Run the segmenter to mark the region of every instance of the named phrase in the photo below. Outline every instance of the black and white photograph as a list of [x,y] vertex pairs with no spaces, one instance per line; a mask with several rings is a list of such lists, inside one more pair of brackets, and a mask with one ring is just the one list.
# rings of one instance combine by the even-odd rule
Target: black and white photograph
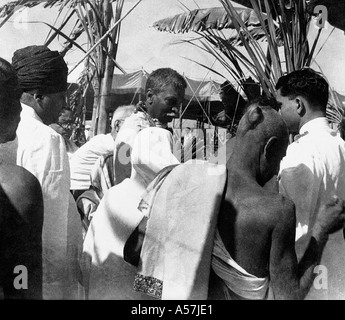
[[345,1],[339,0],[0,0],[0,300],[87,301],[123,300],[115,305],[132,318],[219,317],[218,301],[303,300],[345,300]]

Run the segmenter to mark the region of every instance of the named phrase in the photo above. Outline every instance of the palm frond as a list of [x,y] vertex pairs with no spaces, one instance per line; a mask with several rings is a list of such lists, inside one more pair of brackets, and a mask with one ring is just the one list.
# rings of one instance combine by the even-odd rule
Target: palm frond
[[[215,29],[219,30],[224,29],[234,29],[233,22],[223,7],[213,7],[215,8],[197,9],[154,22],[153,27],[159,31],[177,33],[184,33],[192,31],[199,32],[209,29]],[[243,21],[249,26],[259,26],[259,19],[253,10],[246,8],[238,8],[238,13]],[[264,18],[266,15],[263,15]]]

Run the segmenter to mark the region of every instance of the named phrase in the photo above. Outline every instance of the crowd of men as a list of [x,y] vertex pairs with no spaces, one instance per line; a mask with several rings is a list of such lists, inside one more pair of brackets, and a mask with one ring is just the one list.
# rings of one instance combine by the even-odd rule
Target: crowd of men
[[276,99],[261,96],[249,101],[238,122],[236,134],[223,145],[227,161],[202,159],[181,160],[178,143],[168,125],[177,114],[184,97],[187,84],[183,77],[172,68],[159,68],[151,73],[146,83],[145,101],[140,104],[120,107],[113,113],[111,133],[96,136],[80,147],[69,142],[73,127],[72,110],[66,108],[67,66],[60,54],[44,46],[28,46],[14,52],[11,63],[0,57],[0,251],[0,297],[7,299],[79,300],[84,299],[238,299],[244,300],[283,299],[345,299],[345,246],[342,229],[345,225],[345,142],[329,125],[326,115],[329,87],[322,75],[309,68],[298,70],[281,77],[276,84]]

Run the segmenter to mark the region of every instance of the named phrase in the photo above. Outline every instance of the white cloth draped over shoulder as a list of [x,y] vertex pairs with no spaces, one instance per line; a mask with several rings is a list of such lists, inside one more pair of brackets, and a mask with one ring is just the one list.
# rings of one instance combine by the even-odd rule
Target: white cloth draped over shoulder
[[[131,162],[132,169],[130,177],[106,191],[97,209],[94,214],[84,240],[83,255],[83,272],[85,279],[89,279],[90,298],[100,298],[121,299],[121,296],[132,299],[136,294],[132,289],[136,269],[123,260],[123,249],[128,238],[143,218],[143,213],[138,208],[142,195],[145,191],[147,186],[154,178],[158,172],[167,166],[179,163],[172,153],[172,134],[167,130],[155,127],[141,129],[132,143]],[[113,274],[121,275],[116,283]],[[106,274],[105,269],[111,269],[112,274]],[[106,277],[113,278],[109,281],[105,281]],[[93,280],[99,275],[98,280]]]
[[174,168],[165,179],[156,195],[150,211],[140,257],[138,272],[135,279],[134,286],[135,290],[156,298],[166,300],[206,300],[208,295],[208,286],[215,228],[226,181],[226,169],[224,165],[218,165],[199,160],[191,160]]
[[17,130],[17,150],[16,163],[31,172],[39,180],[42,190],[44,205],[44,219],[42,235],[43,255],[43,299],[79,299],[78,293],[79,259],[81,254],[82,236],[80,218],[74,201],[69,191],[70,181],[70,169],[64,141],[62,137],[51,128],[43,124],[39,117],[31,107],[22,104],[21,120]]

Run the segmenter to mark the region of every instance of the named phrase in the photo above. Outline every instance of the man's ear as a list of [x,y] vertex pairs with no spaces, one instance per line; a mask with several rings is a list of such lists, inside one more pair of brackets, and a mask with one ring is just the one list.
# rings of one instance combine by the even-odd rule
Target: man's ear
[[38,94],[36,92],[33,96],[36,102],[41,106],[42,102],[42,101],[44,97],[42,94]]
[[114,122],[114,126],[113,129],[112,127],[113,131],[118,132],[120,128],[120,120],[115,120]]
[[247,113],[247,118],[249,125],[249,129],[253,129],[260,123],[264,120],[264,118],[262,110],[260,107],[255,106],[251,108],[250,108]]
[[295,99],[297,105],[297,109],[296,109],[298,114],[300,115],[298,116],[304,116],[304,115],[306,112],[306,102],[304,98],[300,96],[297,96]]
[[153,100],[153,98],[154,94],[152,89],[150,87],[146,92],[146,101],[147,103],[152,104]]
[[278,139],[276,136],[273,136],[269,138],[269,139],[266,143],[264,149],[264,155],[267,160],[270,160],[272,156],[273,156],[276,154]]

